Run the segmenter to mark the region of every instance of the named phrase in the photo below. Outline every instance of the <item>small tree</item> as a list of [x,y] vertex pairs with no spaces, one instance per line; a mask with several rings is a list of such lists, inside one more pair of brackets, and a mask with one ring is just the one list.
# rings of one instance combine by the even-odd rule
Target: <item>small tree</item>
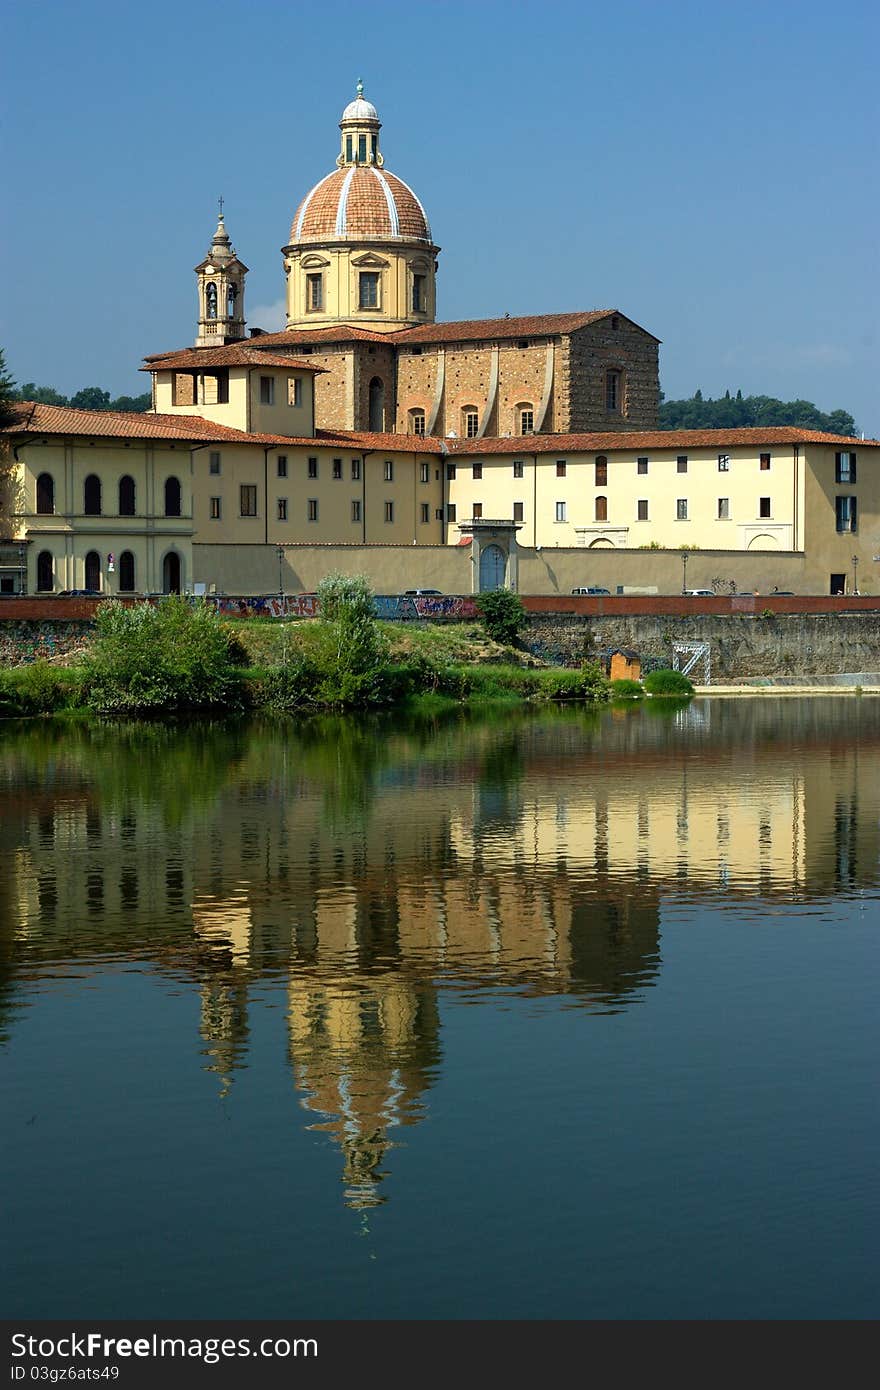
[[328,703],[353,705],[374,703],[382,698],[383,677],[388,658],[388,644],[376,621],[374,595],[365,576],[331,573],[316,586],[320,617],[328,635],[324,656],[324,690]]
[[518,639],[518,635],[527,622],[527,617],[519,595],[508,589],[501,588],[481,594],[476,603],[477,610],[481,614],[487,634],[495,641],[507,645],[515,645]]
[[12,403],[17,399],[17,394],[14,380],[6,368],[4,351],[0,348],[0,426],[9,423],[13,417]]

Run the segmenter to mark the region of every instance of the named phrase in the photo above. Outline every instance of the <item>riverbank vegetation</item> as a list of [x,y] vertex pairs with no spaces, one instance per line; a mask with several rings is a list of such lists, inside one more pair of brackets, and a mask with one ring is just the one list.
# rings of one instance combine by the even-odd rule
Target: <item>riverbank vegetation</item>
[[423,701],[435,706],[454,703],[598,701],[649,694],[693,694],[692,684],[676,672],[654,672],[644,682],[609,683],[596,662],[585,662],[575,669],[546,665],[515,645],[523,608],[516,594],[483,604],[484,624],[415,626],[380,622],[374,617],[373,594],[363,577],[329,575],[318,588],[321,618],[267,623],[227,621],[208,605],[172,596],[157,604],[102,604],[97,611],[95,638],[85,657],[68,667],[41,662],[0,673],[0,718],[83,709],[105,717],[224,714],[263,709],[274,714],[380,709]]

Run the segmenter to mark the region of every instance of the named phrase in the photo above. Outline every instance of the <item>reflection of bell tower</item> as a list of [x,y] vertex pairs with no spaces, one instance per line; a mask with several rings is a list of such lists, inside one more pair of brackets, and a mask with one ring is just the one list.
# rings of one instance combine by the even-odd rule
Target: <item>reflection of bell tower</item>
[[221,199],[218,223],[208,255],[195,269],[198,278],[199,318],[196,347],[219,346],[245,337],[244,296],[244,285],[247,268],[238,258],[225,228]]
[[289,1023],[290,1051],[298,1089],[306,1093],[302,1104],[326,1118],[312,1127],[333,1134],[344,1154],[345,1203],[363,1211],[385,1201],[378,1188],[385,1175],[381,1167],[386,1151],[394,1145],[388,1131],[395,1126],[416,1123],[423,1112],[422,1093],[430,1083],[430,1064],[437,1061],[438,1010],[432,985],[414,982],[398,974],[327,978],[292,975],[289,988],[290,1006]]

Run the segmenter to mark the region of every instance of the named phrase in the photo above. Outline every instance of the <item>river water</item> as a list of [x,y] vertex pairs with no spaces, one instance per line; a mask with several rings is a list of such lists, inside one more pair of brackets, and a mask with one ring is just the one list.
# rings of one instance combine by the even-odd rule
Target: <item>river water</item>
[[85,1318],[870,1318],[878,1309],[878,851],[880,847],[880,700],[764,697],[605,709],[185,727],[38,722],[0,724],[0,1182],[4,1196],[0,1300],[6,1316]]

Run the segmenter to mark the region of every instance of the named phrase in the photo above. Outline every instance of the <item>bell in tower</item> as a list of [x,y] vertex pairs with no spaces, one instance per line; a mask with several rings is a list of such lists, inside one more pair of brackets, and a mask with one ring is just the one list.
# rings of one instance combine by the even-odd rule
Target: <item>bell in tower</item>
[[221,198],[217,227],[207,257],[194,269],[198,277],[199,311],[198,332],[196,342],[197,347],[219,346],[245,337],[244,297],[245,279],[248,268],[238,258],[225,227]]

